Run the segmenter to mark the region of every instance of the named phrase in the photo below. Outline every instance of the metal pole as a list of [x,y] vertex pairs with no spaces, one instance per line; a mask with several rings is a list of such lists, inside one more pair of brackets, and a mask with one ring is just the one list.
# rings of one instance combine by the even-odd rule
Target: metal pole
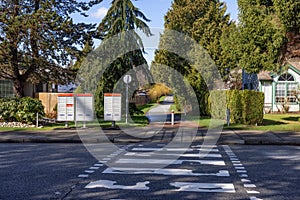
[[38,125],[39,123],[38,124],[39,119],[39,115],[37,111],[36,116],[36,127],[40,126]]
[[171,117],[171,125],[174,126],[174,110],[172,110]]
[[128,124],[128,83],[126,83],[126,124]]

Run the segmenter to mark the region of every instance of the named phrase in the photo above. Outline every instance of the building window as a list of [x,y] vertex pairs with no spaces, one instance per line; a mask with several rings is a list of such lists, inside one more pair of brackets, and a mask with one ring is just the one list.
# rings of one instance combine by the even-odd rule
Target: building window
[[280,84],[280,83],[276,85],[275,95],[276,97],[276,103],[284,103],[285,100],[286,86],[285,84]]
[[13,97],[14,95],[13,89],[13,85],[12,81],[8,80],[0,80],[0,98],[7,97]]
[[286,102],[293,103],[297,103],[297,98],[296,100],[295,92],[298,86],[298,83],[296,83],[294,78],[291,74],[287,73],[285,73],[278,78],[278,82],[275,87],[275,99],[276,103],[281,104]]
[[295,84],[290,83],[292,84],[288,84],[287,87],[287,98],[288,102],[295,103],[296,103],[297,99],[296,98],[296,92],[298,85],[299,84],[293,83]]
[[286,73],[282,75],[281,75],[278,80],[279,81],[283,81],[294,82],[295,81],[293,76],[291,74],[287,73]]

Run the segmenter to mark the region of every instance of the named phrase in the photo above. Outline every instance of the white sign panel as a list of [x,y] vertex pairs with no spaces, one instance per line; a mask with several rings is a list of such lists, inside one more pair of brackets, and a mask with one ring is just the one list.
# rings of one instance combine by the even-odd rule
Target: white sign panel
[[57,120],[60,121],[74,121],[75,118],[74,113],[74,95],[72,94],[59,94],[58,96],[57,113]]
[[121,94],[117,93],[105,93],[104,96],[104,120],[107,121],[121,121]]
[[93,95],[91,94],[77,94],[76,97],[76,121],[93,121],[94,119],[93,99]]

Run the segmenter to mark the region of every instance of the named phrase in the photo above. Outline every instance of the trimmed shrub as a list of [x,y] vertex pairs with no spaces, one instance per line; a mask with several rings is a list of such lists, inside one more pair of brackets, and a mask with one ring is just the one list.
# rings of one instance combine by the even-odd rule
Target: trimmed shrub
[[250,90],[244,90],[243,95],[243,124],[253,125],[256,124],[262,124],[263,118],[264,99],[264,95],[262,92],[258,92]]
[[216,91],[211,91],[208,100],[208,109],[210,114],[213,119],[225,119],[226,117],[226,110],[227,106],[226,95],[227,95],[226,91],[220,91],[214,90]]
[[212,118],[226,120],[226,109],[228,108],[230,111],[230,123],[237,123],[250,125],[261,124],[263,119],[264,95],[262,92],[260,92],[249,90],[229,90],[225,91],[211,91],[209,99],[209,108]]
[[231,109],[230,110],[230,122],[233,123],[243,123],[243,106],[242,96],[243,91],[239,90],[231,90],[227,91],[227,98],[228,104],[227,108]]
[[36,113],[38,113],[42,115],[44,115],[44,108],[40,100],[31,98],[29,97],[25,97],[21,98],[17,98],[1,99],[0,102],[0,119],[6,121],[15,121],[29,123],[34,122],[36,119]]

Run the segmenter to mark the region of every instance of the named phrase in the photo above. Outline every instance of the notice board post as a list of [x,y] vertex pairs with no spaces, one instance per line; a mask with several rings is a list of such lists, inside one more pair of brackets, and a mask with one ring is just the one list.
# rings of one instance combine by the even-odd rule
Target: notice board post
[[65,126],[68,127],[68,121],[74,121],[75,118],[74,113],[74,94],[60,94],[58,95],[57,112],[57,120],[60,121],[64,121],[66,122]]
[[117,121],[121,121],[121,94],[119,93],[105,93],[104,96],[104,121],[112,121],[112,126],[115,127],[115,122]]
[[78,121],[82,121],[83,123],[83,128],[86,128],[86,122],[89,121],[93,121],[94,119],[94,111],[93,107],[94,103],[93,95],[91,94],[76,94],[76,122]]

